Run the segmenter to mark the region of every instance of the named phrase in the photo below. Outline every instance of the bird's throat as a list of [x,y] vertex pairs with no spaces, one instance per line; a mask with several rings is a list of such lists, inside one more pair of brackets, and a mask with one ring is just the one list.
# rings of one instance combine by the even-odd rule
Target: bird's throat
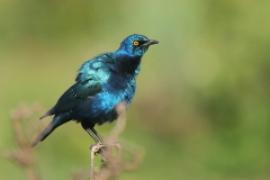
[[137,57],[125,55],[118,57],[116,61],[117,62],[117,66],[118,68],[121,72],[133,75],[137,74],[137,72],[138,72],[141,60],[141,57]]

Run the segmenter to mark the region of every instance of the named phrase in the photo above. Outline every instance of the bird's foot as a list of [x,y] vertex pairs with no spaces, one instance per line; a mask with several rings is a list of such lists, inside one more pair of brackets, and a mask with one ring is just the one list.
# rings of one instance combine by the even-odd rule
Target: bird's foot
[[97,144],[93,144],[90,146],[90,150],[93,154],[94,152],[94,156],[95,155],[103,153],[101,152],[107,149],[108,148],[114,148],[119,151],[120,150],[122,149],[120,143],[112,143],[108,144],[98,143]]
[[101,150],[106,147],[106,145],[101,143],[96,143],[98,144],[92,144],[90,147],[91,153],[95,155],[99,154],[103,151]]

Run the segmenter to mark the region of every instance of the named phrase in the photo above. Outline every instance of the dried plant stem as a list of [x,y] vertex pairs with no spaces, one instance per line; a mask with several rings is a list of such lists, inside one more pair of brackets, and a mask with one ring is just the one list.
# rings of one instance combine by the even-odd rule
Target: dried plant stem
[[94,162],[95,158],[95,154],[93,150],[91,150],[90,159],[91,157],[90,164],[91,162],[90,167],[90,180],[94,180],[96,178],[94,177],[95,175]]
[[36,169],[36,163],[35,154],[33,149],[31,145],[31,140],[30,136],[32,136],[31,134],[27,134],[24,130],[24,126],[25,122],[27,122],[32,118],[34,113],[39,112],[41,108],[37,105],[34,105],[30,107],[28,106],[21,106],[14,111],[11,115],[11,122],[12,128],[14,132],[14,137],[17,147],[17,149],[12,151],[10,154],[9,152],[7,158],[13,161],[11,162],[14,162],[20,167],[24,170],[27,180],[39,180],[40,178]]
[[38,180],[39,179],[37,175],[35,170],[32,168],[28,168],[24,171],[26,172],[26,176],[28,180]]
[[[91,160],[90,175],[90,179],[93,180],[105,180],[111,178],[109,177],[114,177],[118,175],[117,171],[114,170],[114,165],[119,164],[121,160],[120,155],[112,155],[112,147],[114,147],[119,151],[121,150],[120,146],[117,142],[120,135],[124,130],[126,125],[126,103],[120,103],[116,108],[118,114],[118,118],[116,122],[116,126],[113,129],[108,137],[104,140],[105,144],[103,145],[98,144],[91,147]],[[97,173],[95,173],[94,162],[95,157],[97,153],[98,152],[102,152],[101,155],[104,160],[102,167]],[[106,149],[101,151],[102,147],[106,147]]]
[[91,151],[90,156],[91,160],[90,161],[90,179],[94,179],[95,177],[95,172],[94,163],[96,154],[101,151],[102,148],[106,146],[105,145],[98,143],[99,144],[92,145],[90,149],[90,153]]
[[[81,180],[87,177],[93,180],[103,180],[114,179],[120,175],[124,171],[132,170],[136,169],[139,165],[143,158],[143,154],[139,151],[133,149],[131,144],[125,143],[126,146],[122,148],[118,142],[120,134],[124,131],[126,124],[126,103],[122,103],[117,106],[118,118],[115,126],[107,138],[104,139],[104,144],[99,143],[91,146],[90,151],[90,177],[89,172],[83,171],[78,172],[73,174],[72,178],[75,180]],[[36,134],[38,134],[37,129],[33,128],[29,130],[29,124],[34,122],[30,120],[36,120],[35,113],[39,114],[43,110],[41,110],[40,106],[35,105],[31,106],[22,106],[18,108],[12,113],[11,118],[11,123],[14,134],[14,139],[16,143],[17,148],[8,153],[7,157],[13,162],[17,164],[24,172],[27,180],[40,180],[41,178],[36,168],[37,166],[37,161],[35,157],[35,149],[32,148],[31,137],[36,137]],[[101,167],[95,167],[95,161],[97,155],[101,155],[102,162]],[[132,160],[125,160],[123,153],[123,148],[125,148],[125,152],[130,156]]]

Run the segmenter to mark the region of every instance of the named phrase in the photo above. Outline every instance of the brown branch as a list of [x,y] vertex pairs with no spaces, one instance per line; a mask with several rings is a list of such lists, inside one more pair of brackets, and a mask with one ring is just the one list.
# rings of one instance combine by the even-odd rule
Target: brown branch
[[[91,167],[91,180],[103,180],[114,179],[118,177],[123,171],[131,171],[136,169],[139,165],[143,159],[143,151],[137,147],[136,148],[133,144],[129,144],[125,142],[123,146],[118,143],[119,137],[124,130],[126,125],[126,103],[122,103],[117,106],[117,111],[119,115],[115,126],[105,140],[104,139],[106,149],[101,148],[105,145],[97,146],[97,150],[102,149],[101,159],[103,160],[101,167],[94,167],[95,163],[94,158],[96,154],[92,152],[91,157],[93,159]],[[24,171],[27,180],[40,180],[41,178],[36,168],[37,164],[36,154],[34,150],[31,145],[32,137],[35,137],[42,128],[42,127],[38,129],[33,126],[34,122],[41,123],[36,121],[38,118],[38,114],[44,110],[38,105],[33,105],[31,106],[20,106],[14,110],[11,114],[11,125],[13,130],[14,136],[14,140],[17,147],[13,150],[7,153],[6,157],[18,166]],[[84,171],[80,171],[72,174],[72,179],[76,180],[80,180],[85,179],[90,176]],[[126,155],[129,155],[130,160],[125,159]]]
[[[125,149],[118,144],[119,137],[124,130],[126,126],[126,103],[122,103],[117,106],[118,118],[116,122],[116,126],[113,129],[109,135],[105,140],[105,144],[106,148],[101,155],[103,160],[104,159],[105,160],[102,165],[100,169],[98,171],[94,171],[94,168],[92,163],[91,174],[90,179],[95,180],[104,180],[113,179],[119,176],[123,171],[134,170],[138,167],[141,162],[143,158],[143,153],[138,151],[136,151],[129,149]],[[123,149],[127,152],[129,152],[132,157],[132,161],[129,162],[123,158],[124,153]],[[96,155],[94,155],[92,151],[91,154],[91,158]],[[116,149],[116,152],[113,150]]]
[[10,153],[7,153],[6,157],[17,165],[24,170],[27,179],[30,180],[39,180],[40,178],[36,169],[36,165],[37,161],[36,160],[34,151],[32,147],[31,146],[31,137],[33,137],[33,132],[32,130],[30,134],[28,134],[24,131],[25,127],[24,127],[27,122],[30,123],[33,118],[35,113],[40,112],[41,112],[41,108],[39,105],[35,104],[31,106],[26,106],[22,105],[12,112],[10,118],[11,116],[11,125],[14,133],[14,137],[16,144],[17,148]]

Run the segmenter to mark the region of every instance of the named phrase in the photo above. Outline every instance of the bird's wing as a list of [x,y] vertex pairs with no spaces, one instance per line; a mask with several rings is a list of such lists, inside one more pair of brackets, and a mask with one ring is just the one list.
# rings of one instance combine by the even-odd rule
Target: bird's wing
[[55,106],[42,116],[42,118],[50,115],[55,114],[71,111],[76,105],[82,101],[92,96],[95,96],[101,90],[102,86],[102,84],[106,83],[110,75],[109,73],[108,64],[112,61],[112,57],[108,54],[103,54],[99,56],[98,56],[91,60],[87,61],[81,66],[79,70],[76,78],[76,82],[60,97]]
[[78,72],[78,74],[76,78],[76,82],[78,82],[85,83],[83,82],[90,80],[88,79],[93,79],[102,81],[106,81],[107,79],[108,74],[107,73],[110,67],[110,64],[114,63],[113,57],[112,53],[105,53],[96,57],[91,60],[87,61],[84,63],[83,63]]

